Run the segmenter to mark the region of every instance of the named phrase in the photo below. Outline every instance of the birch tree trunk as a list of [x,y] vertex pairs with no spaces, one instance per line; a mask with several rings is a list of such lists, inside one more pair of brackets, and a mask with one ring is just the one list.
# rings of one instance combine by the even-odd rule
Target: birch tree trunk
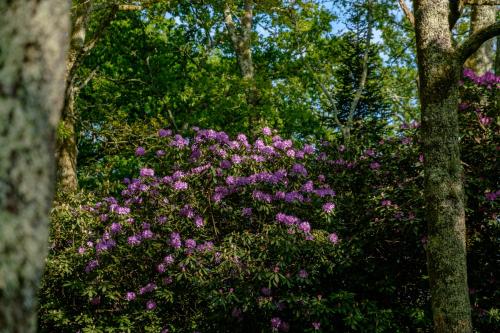
[[[495,61],[494,40],[492,39],[486,42],[465,62],[465,67],[470,68],[477,74],[481,75],[488,71],[494,72],[495,66]],[[470,26],[471,34],[478,31],[483,28],[492,24],[495,23],[496,19],[497,10],[496,6],[472,6]]]
[[28,333],[36,331],[37,290],[48,245],[48,215],[53,196],[54,172],[54,149],[55,129],[63,102],[65,61],[69,30],[69,2],[64,0],[13,0],[0,2],[0,80],[0,333]]
[[244,5],[243,14],[240,18],[241,26],[238,30],[233,20],[232,16],[230,3],[227,3],[224,12],[224,16],[225,24],[227,28],[229,36],[237,57],[240,70],[244,83],[248,86],[247,99],[249,106],[256,107],[259,103],[259,96],[260,94],[256,84],[254,76],[255,72],[252,58],[251,45],[251,40],[253,20],[253,0],[245,0]]

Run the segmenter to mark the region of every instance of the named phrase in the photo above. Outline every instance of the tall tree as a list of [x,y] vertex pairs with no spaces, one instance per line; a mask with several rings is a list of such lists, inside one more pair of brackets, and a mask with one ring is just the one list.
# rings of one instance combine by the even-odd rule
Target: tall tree
[[54,159],[53,147],[56,127],[63,101],[64,83],[64,68],[69,30],[69,3],[64,0],[39,1],[35,0],[0,1],[0,78],[0,331],[5,332],[36,332],[37,289],[47,249],[48,227],[48,215],[53,193]]
[[463,179],[459,150],[459,131],[457,119],[458,93],[458,84],[463,64],[468,57],[478,50],[484,42],[500,33],[500,22],[482,28],[471,35],[461,44],[456,47],[453,39],[452,30],[461,13],[461,2],[444,0],[414,0],[414,11],[419,78],[419,89],[422,114],[422,148],[424,155],[424,192],[428,230],[427,257],[430,282],[434,326],[437,333],[454,332],[472,332],[471,313],[467,282],[465,221]]
[[[96,73],[97,67],[85,78],[78,77],[78,71],[86,56],[90,54],[101,38],[103,34],[112,22],[118,11],[138,11],[155,4],[157,0],[135,2],[131,4],[126,1],[116,2],[89,0],[73,0],[71,14],[71,33],[65,77],[66,86],[63,105],[56,144],[57,184],[57,192],[74,192],[78,189],[77,166],[77,137],[75,132],[77,116],[75,108],[75,99],[80,89],[88,83]],[[93,19],[93,30],[88,27]],[[80,78],[80,84],[76,84]]]

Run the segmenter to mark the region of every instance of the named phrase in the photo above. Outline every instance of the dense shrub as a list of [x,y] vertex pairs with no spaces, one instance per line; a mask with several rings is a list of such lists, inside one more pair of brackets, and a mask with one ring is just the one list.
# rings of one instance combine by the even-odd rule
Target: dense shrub
[[[261,332],[279,331],[302,332],[391,332],[430,331],[429,297],[425,261],[425,224],[422,218],[422,157],[418,147],[418,122],[412,122],[384,138],[379,138],[362,146],[345,147],[331,142],[303,143],[284,140],[265,127],[261,137],[250,143],[243,134],[232,140],[225,133],[195,129],[190,140],[162,129],[154,137],[146,135],[141,147],[129,148],[137,178],[124,180],[122,194],[100,200],[82,193],[54,211],[51,250],[41,294],[41,328],[48,332]],[[495,96],[478,99],[474,96],[496,93],[498,84],[487,84],[466,72],[461,108],[462,150],[466,174],[469,270],[475,325],[478,332],[491,332],[499,328],[499,311],[495,299],[498,295],[498,252],[500,236],[498,218],[498,167],[495,157],[498,151],[498,110],[493,103]]]

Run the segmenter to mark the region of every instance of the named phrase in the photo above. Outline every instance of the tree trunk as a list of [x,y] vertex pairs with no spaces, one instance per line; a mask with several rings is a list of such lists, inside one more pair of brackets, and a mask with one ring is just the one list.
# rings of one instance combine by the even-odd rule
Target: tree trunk
[[64,89],[64,68],[69,30],[69,2],[64,0],[12,0],[0,2],[0,80],[0,331],[11,333],[28,333],[36,331],[37,290],[48,245],[48,215],[53,196],[54,172],[54,146],[55,130],[62,105]]
[[[241,32],[239,32],[233,20],[229,3],[227,3],[224,12],[224,17],[226,26],[237,57],[240,70],[244,83],[248,86],[247,97],[248,104],[253,107],[259,106],[260,93],[257,87],[254,76],[254,66],[252,58],[251,45],[251,39],[253,20],[253,0],[245,0],[244,5],[244,12],[240,19],[241,25]],[[258,122],[258,119],[251,119],[251,122]]]
[[65,76],[66,88],[64,96],[64,100],[56,145],[57,186],[57,192],[71,193],[76,191],[78,187],[77,172],[77,151],[75,127],[76,122],[75,105],[75,88],[74,84],[76,71],[84,51],[89,15],[91,10],[92,0],[82,0],[76,2],[72,15],[72,21],[70,47],[68,53]]
[[[488,71],[494,72],[495,66],[495,61],[494,40],[492,39],[483,44],[465,63],[465,67],[470,68],[477,74],[481,75]],[[497,10],[496,6],[472,6],[470,26],[471,34],[485,27],[495,23]]]
[[462,66],[455,52],[448,20],[450,9],[448,0],[415,0],[415,23],[420,86],[420,95],[422,118],[422,147],[425,159],[424,164],[425,187],[424,192],[428,230],[427,257],[435,333],[472,332],[471,313],[467,281],[465,220],[463,178],[459,150],[459,134],[457,109],[458,101],[458,83]]

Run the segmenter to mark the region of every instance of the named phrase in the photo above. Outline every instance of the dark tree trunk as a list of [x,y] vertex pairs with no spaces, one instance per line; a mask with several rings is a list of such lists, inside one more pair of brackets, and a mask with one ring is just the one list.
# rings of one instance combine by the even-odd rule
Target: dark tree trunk
[[0,80],[0,331],[11,333],[28,333],[36,331],[37,290],[48,245],[48,214],[52,200],[54,183],[54,147],[55,129],[63,102],[65,62],[69,30],[69,2],[64,0],[13,0],[0,2]]
[[65,76],[66,88],[64,96],[64,100],[59,127],[59,131],[56,143],[57,188],[57,192],[71,193],[76,191],[78,187],[77,172],[77,148],[75,128],[76,123],[75,104],[75,97],[76,93],[75,82],[75,78],[76,72],[84,52],[88,21],[92,5],[92,0],[81,0],[74,2],[71,24],[71,37]]
[[452,41],[452,36],[449,26],[449,0],[415,0],[415,23],[420,86],[419,89],[422,113],[422,147],[425,159],[424,163],[425,185],[424,191],[428,229],[427,258],[431,292],[434,327],[437,333],[472,332],[471,313],[467,281],[466,246],[463,177],[459,149],[459,134],[457,109],[458,101],[458,83],[462,66],[455,52]]

